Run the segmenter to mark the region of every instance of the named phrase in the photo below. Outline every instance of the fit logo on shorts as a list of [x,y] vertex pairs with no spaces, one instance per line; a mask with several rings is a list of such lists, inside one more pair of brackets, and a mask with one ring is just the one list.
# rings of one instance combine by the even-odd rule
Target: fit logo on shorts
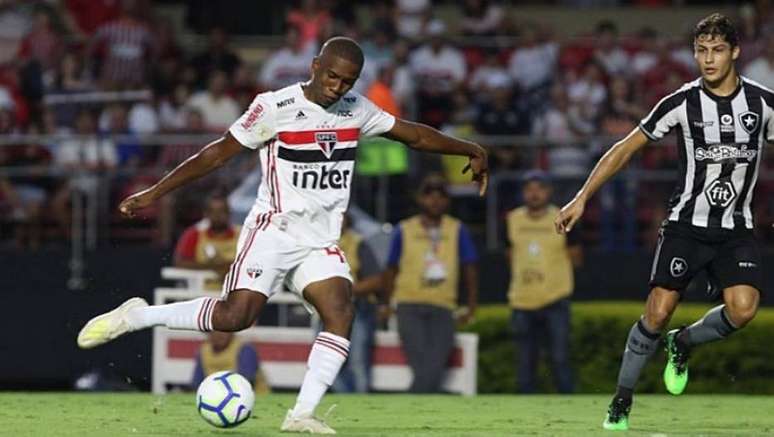
[[688,265],[686,261],[682,258],[678,257],[673,257],[670,263],[670,273],[673,277],[677,278],[682,277],[686,273],[688,269]]

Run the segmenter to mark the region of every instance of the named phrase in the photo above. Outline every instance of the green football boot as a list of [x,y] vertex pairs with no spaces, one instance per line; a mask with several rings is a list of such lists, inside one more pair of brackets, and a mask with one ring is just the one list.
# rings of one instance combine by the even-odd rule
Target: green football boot
[[685,347],[681,347],[676,340],[677,336],[682,329],[673,329],[667,333],[665,343],[667,355],[667,362],[664,370],[663,377],[664,383],[668,392],[674,395],[678,395],[682,394],[687,384],[689,375],[687,364],[689,354]]
[[631,408],[631,400],[618,397],[616,397],[611,402],[609,406],[607,415],[603,424],[604,430],[625,431],[629,429],[628,418]]

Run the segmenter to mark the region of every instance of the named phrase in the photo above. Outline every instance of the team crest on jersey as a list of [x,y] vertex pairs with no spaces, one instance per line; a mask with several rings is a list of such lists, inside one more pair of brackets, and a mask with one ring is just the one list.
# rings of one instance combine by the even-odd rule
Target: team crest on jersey
[[760,118],[758,114],[751,111],[747,111],[742,113],[738,116],[741,127],[749,134],[753,134],[756,130],[758,126]]
[[318,145],[321,149],[327,158],[330,159],[337,142],[337,136],[336,132],[315,132],[315,140]]

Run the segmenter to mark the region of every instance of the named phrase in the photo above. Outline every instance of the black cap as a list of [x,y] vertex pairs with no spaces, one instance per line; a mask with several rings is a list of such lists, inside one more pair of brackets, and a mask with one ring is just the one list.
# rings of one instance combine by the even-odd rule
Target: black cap
[[522,178],[523,183],[533,182],[534,181],[539,182],[545,185],[551,185],[551,179],[548,173],[538,169],[533,169],[535,170],[530,170],[525,173]]

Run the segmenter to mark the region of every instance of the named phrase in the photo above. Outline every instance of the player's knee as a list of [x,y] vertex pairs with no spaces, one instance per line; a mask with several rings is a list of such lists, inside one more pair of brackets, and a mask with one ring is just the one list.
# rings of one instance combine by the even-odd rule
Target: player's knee
[[733,302],[725,306],[729,317],[734,325],[739,329],[749,323],[755,316],[757,312],[757,302],[747,301],[741,302]]
[[645,321],[647,325],[647,329],[654,331],[662,331],[667,325],[672,316],[672,312],[670,308],[662,307],[655,307],[648,310],[645,315]]

